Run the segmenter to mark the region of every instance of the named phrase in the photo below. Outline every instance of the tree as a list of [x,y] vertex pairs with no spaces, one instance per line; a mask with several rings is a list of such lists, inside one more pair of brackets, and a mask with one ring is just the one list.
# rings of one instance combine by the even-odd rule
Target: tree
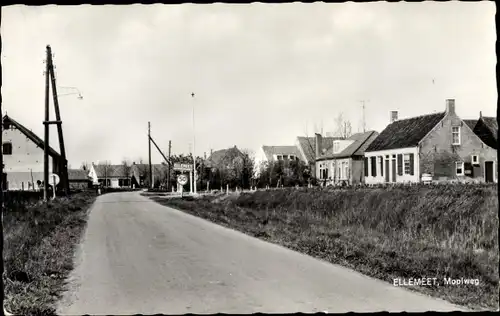
[[127,183],[123,185],[129,186],[130,184],[131,186],[130,180],[131,176],[131,172],[132,166],[129,160],[125,158],[122,161],[122,170],[123,174],[126,178],[127,179]]
[[336,117],[335,122],[335,136],[345,139],[349,138],[352,134],[352,128],[351,123],[350,121],[345,119],[342,112]]
[[108,177],[111,176],[111,162],[106,160],[105,161],[99,162],[98,166],[99,165],[102,171],[104,180],[104,186],[107,187],[108,185]]
[[89,166],[88,162],[84,162],[86,161],[82,162],[81,167],[80,165],[80,169],[87,171],[89,170]]

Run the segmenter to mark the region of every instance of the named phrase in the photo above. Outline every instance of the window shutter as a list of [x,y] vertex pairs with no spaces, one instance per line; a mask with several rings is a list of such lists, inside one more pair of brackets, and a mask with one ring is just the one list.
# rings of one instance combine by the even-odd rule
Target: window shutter
[[364,172],[366,178],[368,175],[368,159],[366,156],[364,159]]
[[409,163],[410,161],[410,175],[414,175],[414,155],[412,152],[410,155],[409,153],[409,159],[410,157]]
[[403,158],[402,154],[398,154],[397,157],[397,174],[401,176],[402,174],[403,176]]
[[371,170],[372,176],[376,177],[376,157],[371,157]]
[[384,174],[384,170],[383,170],[384,168],[383,163],[384,159],[383,161],[383,156],[378,157],[380,158],[380,168],[381,176],[385,175]]

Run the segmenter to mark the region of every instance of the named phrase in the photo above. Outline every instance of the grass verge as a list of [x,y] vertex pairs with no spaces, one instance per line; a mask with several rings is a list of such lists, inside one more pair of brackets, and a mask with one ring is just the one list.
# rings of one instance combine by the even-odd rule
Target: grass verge
[[59,198],[46,204],[40,201],[25,203],[17,203],[6,205],[4,216],[4,265],[5,271],[4,280],[5,306],[8,312],[18,315],[55,315],[55,305],[62,293],[66,278],[73,268],[73,257],[75,246],[79,242],[86,223],[89,207],[94,201],[96,196],[94,192],[79,192],[66,197]]
[[[437,278],[437,285],[412,287],[410,289],[447,300],[453,303],[475,309],[498,309],[499,292],[498,204],[497,187],[481,185],[434,185],[382,188],[320,189],[285,189],[226,196],[193,198],[173,198],[149,197],[157,202],[254,236],[333,263],[343,265],[368,275],[393,283],[395,278]],[[454,278],[479,279],[479,285],[445,285],[444,278]]]

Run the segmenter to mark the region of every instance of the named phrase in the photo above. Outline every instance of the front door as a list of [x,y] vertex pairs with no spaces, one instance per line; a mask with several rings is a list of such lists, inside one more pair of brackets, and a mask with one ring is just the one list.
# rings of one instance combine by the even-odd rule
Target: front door
[[486,161],[485,164],[485,181],[488,182],[493,182],[494,180],[494,174],[493,161]]
[[388,183],[390,182],[390,177],[389,170],[390,170],[389,168],[390,164],[389,159],[386,159],[385,162],[385,182]]
[[392,182],[396,182],[396,159],[392,159]]

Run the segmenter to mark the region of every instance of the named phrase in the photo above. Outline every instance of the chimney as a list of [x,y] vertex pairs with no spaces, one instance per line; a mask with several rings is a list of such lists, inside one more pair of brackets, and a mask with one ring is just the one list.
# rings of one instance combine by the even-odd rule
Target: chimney
[[135,161],[131,164],[135,165]]
[[453,99],[447,99],[446,102],[446,114],[455,114],[455,100]]
[[392,123],[398,120],[398,111],[391,111],[390,114],[390,123]]
[[204,159],[206,160],[207,159],[206,152],[204,152]]
[[480,111],[480,116],[478,117],[482,118],[482,111]]
[[213,153],[213,149],[210,150],[210,155],[214,154]]
[[315,135],[316,144],[315,153],[316,158],[318,158],[320,155],[322,151],[322,135],[317,133]]

